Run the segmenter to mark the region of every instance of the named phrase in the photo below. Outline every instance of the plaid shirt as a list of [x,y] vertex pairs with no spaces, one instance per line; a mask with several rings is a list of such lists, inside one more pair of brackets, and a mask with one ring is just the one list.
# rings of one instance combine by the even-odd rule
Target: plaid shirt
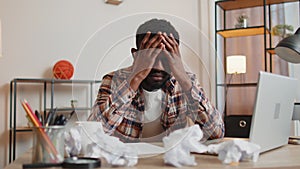
[[[134,92],[130,87],[127,81],[128,76],[131,74],[131,67],[118,70],[104,76],[91,114],[87,120],[102,122],[105,132],[109,134],[120,138],[121,141],[126,142],[136,142],[142,137],[142,133],[145,109],[143,91],[141,88]],[[222,118],[222,114],[214,108],[206,97],[203,90],[197,82],[194,74],[188,73],[192,82],[192,89],[188,92],[183,92],[179,84],[174,77],[171,77],[162,88],[163,93],[162,104],[162,109],[163,111],[160,118],[160,122],[164,130],[170,132],[176,129],[187,127],[187,118],[191,119],[195,123],[199,124],[204,134],[204,139],[212,139],[224,137],[224,124]]]

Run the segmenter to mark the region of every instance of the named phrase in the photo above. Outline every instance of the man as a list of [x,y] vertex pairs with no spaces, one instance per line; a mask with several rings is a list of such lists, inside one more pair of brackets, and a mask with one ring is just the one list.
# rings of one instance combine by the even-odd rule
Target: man
[[91,114],[87,120],[100,121],[103,125],[104,131],[109,134],[118,137],[124,142],[134,142],[144,140],[159,140],[170,132],[194,124],[199,124],[204,134],[204,139],[212,139],[224,137],[224,125],[221,114],[213,107],[206,97],[203,90],[198,83],[194,74],[186,72],[183,65],[179,48],[179,37],[178,33],[172,25],[168,21],[160,19],[151,19],[140,26],[137,31],[136,36],[136,48],[131,49],[134,61],[132,66],[112,72],[104,76],[98,94],[96,101]]

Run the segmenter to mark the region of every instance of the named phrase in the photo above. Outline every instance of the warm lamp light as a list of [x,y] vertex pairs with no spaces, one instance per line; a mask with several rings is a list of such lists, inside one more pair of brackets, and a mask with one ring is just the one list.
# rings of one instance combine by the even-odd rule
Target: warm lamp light
[[275,49],[275,53],[281,58],[287,61],[287,62],[296,63],[300,63],[300,28],[298,28],[298,29],[295,33],[295,34],[286,38],[285,38],[279,42]]
[[226,66],[227,72],[227,74],[235,74],[246,73],[246,56],[240,55],[233,55],[231,56],[227,56],[226,60],[227,68]]

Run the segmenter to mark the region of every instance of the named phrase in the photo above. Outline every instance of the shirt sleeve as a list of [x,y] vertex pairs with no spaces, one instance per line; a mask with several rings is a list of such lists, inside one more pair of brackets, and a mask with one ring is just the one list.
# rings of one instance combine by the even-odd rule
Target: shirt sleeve
[[204,139],[213,139],[225,137],[224,136],[225,131],[224,126],[223,117],[222,113],[217,110],[211,103],[207,97],[206,98],[205,93],[203,89],[197,81],[194,75],[191,79],[192,79],[192,86],[191,90],[185,93],[186,98],[187,102],[187,108],[191,119],[195,121],[195,123],[199,124],[204,134],[203,140]]
[[114,82],[113,75],[106,75],[103,79],[97,95],[97,98],[93,107],[90,115],[88,118],[89,121],[97,121],[102,122],[103,127],[105,132],[110,134],[119,126],[123,119],[125,110],[129,105],[132,98],[135,96],[136,92],[132,90],[126,80],[124,80],[119,83]]

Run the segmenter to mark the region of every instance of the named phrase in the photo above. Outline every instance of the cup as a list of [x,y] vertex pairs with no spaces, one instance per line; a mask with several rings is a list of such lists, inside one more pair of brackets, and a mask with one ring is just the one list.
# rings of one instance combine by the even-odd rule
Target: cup
[[43,126],[39,127],[33,127],[33,136],[34,134],[33,140],[32,163],[59,163],[63,162],[64,158],[64,126]]

